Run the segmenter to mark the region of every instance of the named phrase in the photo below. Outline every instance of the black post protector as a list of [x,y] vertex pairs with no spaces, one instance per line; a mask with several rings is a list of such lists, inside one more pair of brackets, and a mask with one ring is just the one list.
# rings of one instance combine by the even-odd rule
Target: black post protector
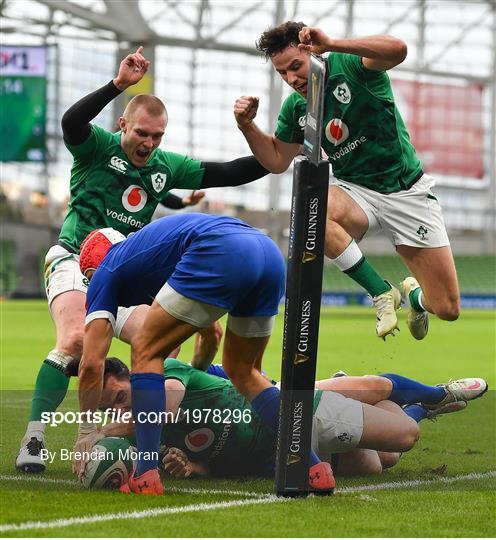
[[281,402],[277,451],[275,491],[277,495],[288,497],[308,496],[309,490],[309,457],[311,446],[314,388],[315,381],[323,270],[325,229],[327,209],[329,166],[328,161],[321,161],[318,166],[313,165],[306,156],[295,161],[293,183],[286,291],[281,386]]

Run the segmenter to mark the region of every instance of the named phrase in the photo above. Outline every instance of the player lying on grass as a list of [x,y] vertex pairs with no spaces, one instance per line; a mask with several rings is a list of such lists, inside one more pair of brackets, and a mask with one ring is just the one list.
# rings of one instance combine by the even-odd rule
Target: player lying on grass
[[[350,475],[375,474],[398,463],[401,453],[411,449],[419,438],[418,422],[425,418],[434,418],[440,414],[458,411],[466,407],[466,401],[480,397],[487,389],[487,384],[481,379],[465,379],[438,386],[431,386],[394,374],[376,376],[332,378],[316,382],[312,439],[313,450],[324,460],[333,460],[339,474]],[[221,366],[211,366],[218,375],[206,373],[174,359],[167,359],[163,369],[167,397],[168,424],[162,432],[162,444],[172,449],[164,458],[164,469],[178,477],[210,474],[219,476],[238,475],[266,476],[273,474],[276,442],[273,431],[264,425],[248,402],[224,376]],[[131,394],[129,369],[117,358],[108,358],[105,362],[105,374],[100,409],[131,410]],[[133,424],[109,424],[92,435],[91,444],[106,436],[132,436],[134,429]],[[78,362],[74,361],[68,367],[67,375],[77,375]]]
[[[165,411],[166,399],[162,361],[181,343],[200,329],[207,327],[228,312],[228,317],[222,357],[222,362],[227,374],[238,391],[248,400],[273,434],[277,428],[279,409],[279,390],[271,385],[261,374],[262,357],[270,336],[285,282],[285,262],[277,246],[269,237],[237,219],[199,214],[188,214],[162,218],[146,226],[126,239],[114,229],[102,229],[90,233],[80,248],[80,270],[90,281],[87,296],[87,313],[82,357],[79,370],[79,400],[81,413],[95,411],[99,405],[103,383],[105,359],[110,347],[118,306],[151,304],[143,324],[131,340],[131,388],[133,417],[137,419],[136,428],[137,449],[140,455],[154,455],[160,444],[161,426],[154,420]],[[163,490],[157,467],[157,459],[138,459],[135,473],[129,481],[129,489],[134,492],[160,494]],[[335,486],[330,464],[321,462],[313,452],[310,459],[309,483],[312,489],[330,491]],[[84,452],[93,446],[92,438],[87,436],[97,429],[91,422],[80,427],[76,450]],[[80,476],[84,469],[84,461],[75,461],[75,470]],[[166,400],[174,409],[175,395],[171,394]]]

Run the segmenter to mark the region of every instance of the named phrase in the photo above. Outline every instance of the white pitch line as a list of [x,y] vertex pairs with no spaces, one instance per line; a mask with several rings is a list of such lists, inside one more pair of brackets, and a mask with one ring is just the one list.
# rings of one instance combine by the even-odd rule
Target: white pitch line
[[441,477],[429,480],[416,480],[392,482],[385,483],[346,487],[336,490],[336,493],[350,493],[366,491],[375,491],[393,489],[412,488],[410,487],[425,486],[435,484],[449,484],[461,481],[477,480],[496,477],[496,471],[489,471],[482,473],[472,473],[450,477]]
[[[122,519],[138,519],[168,514],[175,514],[233,507],[266,503],[286,502],[293,500],[269,495],[257,494],[258,498],[246,499],[209,504],[205,503],[180,507],[149,509],[141,511],[104,514],[98,514],[91,516],[59,519],[43,522],[29,522],[0,525],[0,532],[24,530],[56,528],[85,523],[92,523]],[[439,484],[449,484],[461,481],[474,480],[496,477],[496,471],[488,471],[483,473],[473,473],[429,480],[417,480],[355,486],[336,490],[336,493],[349,493],[397,489]],[[64,480],[39,478],[38,481],[48,480],[54,483],[69,483],[75,486],[75,482]],[[0,475],[0,479],[13,480],[27,480],[27,478],[16,476]],[[198,493],[205,492],[220,492],[226,494],[233,493],[226,490],[205,490],[197,489]],[[30,477],[31,482],[36,478]]]
[[[240,490],[207,489],[199,488],[185,488],[174,486],[166,486],[166,491],[170,492],[198,494],[213,494],[238,496],[259,498],[268,496],[271,494],[256,492],[248,492]],[[20,481],[40,483],[47,483],[65,485],[77,488],[84,488],[79,482],[71,480],[61,479],[47,478],[43,476],[36,476],[28,475],[24,476],[18,475],[0,475],[0,480],[13,481]]]
[[246,499],[208,504],[204,503],[179,507],[174,507],[156,508],[139,511],[99,514],[91,516],[59,519],[44,522],[40,521],[27,522],[18,524],[12,524],[0,525],[0,532],[41,529],[47,529],[63,527],[79,524],[92,523],[120,520],[149,518],[157,516],[183,513],[204,511],[270,503],[286,502],[291,499],[277,498],[275,495],[263,498],[255,499]]
[[80,485],[78,482],[71,480],[51,478],[47,478],[43,476],[35,476],[26,474],[22,476],[20,475],[0,475],[0,480],[13,481],[17,481],[45,483],[57,484],[64,485],[68,485],[74,487],[79,487]]

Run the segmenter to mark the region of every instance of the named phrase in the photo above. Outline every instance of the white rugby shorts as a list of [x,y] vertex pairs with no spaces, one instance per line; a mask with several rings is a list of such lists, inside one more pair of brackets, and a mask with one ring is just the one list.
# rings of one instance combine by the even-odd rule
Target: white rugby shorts
[[322,460],[330,461],[332,454],[348,452],[354,449],[360,441],[363,433],[363,408],[361,402],[346,397],[336,392],[330,391],[316,391],[316,395],[322,392],[319,402],[313,416],[312,435],[312,448]]
[[[201,302],[187,297],[174,290],[167,282],[156,295],[156,301],[163,309],[176,318],[194,326],[201,328],[206,328],[225,314],[228,310],[219,307]],[[274,325],[275,316],[259,317],[255,316],[251,317],[235,317],[229,314],[227,321],[227,327],[236,334],[241,337],[249,338],[270,336]]]
[[[70,252],[60,245],[54,245],[49,250],[45,258],[44,275],[46,296],[48,300],[49,308],[56,297],[64,292],[73,291],[80,291],[86,294],[89,283],[87,278],[81,273],[79,265],[79,255]],[[114,330],[115,337],[119,338],[123,327],[136,306],[130,307],[120,307],[118,310],[116,324]]]
[[386,235],[395,246],[402,245],[415,247],[432,248],[442,247],[450,245],[443,218],[440,204],[431,190],[435,183],[434,177],[424,174],[410,189],[388,194],[383,194],[353,183],[336,179],[331,180],[330,185],[339,187],[357,203],[367,216],[369,223],[369,227],[364,237],[382,233]]

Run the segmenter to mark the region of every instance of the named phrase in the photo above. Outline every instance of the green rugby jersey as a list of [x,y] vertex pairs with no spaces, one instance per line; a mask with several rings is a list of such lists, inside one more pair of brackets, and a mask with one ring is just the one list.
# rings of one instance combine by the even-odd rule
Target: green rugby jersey
[[129,161],[120,144],[120,133],[110,133],[92,123],[90,137],[80,145],[65,144],[74,158],[71,174],[69,207],[59,237],[60,243],[75,252],[79,252],[80,245],[86,236],[95,228],[110,227],[115,228],[125,235],[138,230],[150,222],[157,205],[165,199],[169,191],[174,188],[199,189],[204,172],[200,161],[178,154],[156,149],[144,167],[137,168]]
[[[276,437],[270,428],[265,426],[247,401],[235,388],[229,380],[207,374],[175,359],[167,359],[164,366],[165,379],[178,379],[186,388],[185,396],[180,406],[180,412],[175,423],[165,425],[162,434],[162,443],[168,446],[182,449],[192,461],[208,461],[213,473],[226,475],[239,473],[241,468],[246,474],[257,474],[269,470],[274,458],[276,443]],[[239,415],[240,421],[234,421]]]
[[[322,140],[322,146],[329,159],[335,177],[360,185],[381,193],[389,193],[407,189],[422,175],[422,168],[403,121],[395,104],[388,74],[384,71],[372,71],[364,67],[359,56],[351,54],[331,53],[327,59],[327,73]],[[284,102],[280,111],[275,134],[280,140],[290,143],[302,143],[307,100],[294,91]]]

